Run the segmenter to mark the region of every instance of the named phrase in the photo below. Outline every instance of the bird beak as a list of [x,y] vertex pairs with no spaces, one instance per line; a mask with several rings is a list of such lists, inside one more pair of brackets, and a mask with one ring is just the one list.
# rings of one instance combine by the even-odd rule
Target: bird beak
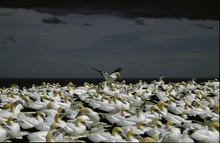
[[85,126],[89,129],[91,129],[91,127],[85,120]]
[[76,118],[83,115],[83,113],[78,111],[78,112],[75,118]]
[[126,135],[122,132],[119,132],[119,134],[122,138],[126,139]]
[[10,129],[6,124],[2,124],[2,127],[7,130],[11,131],[11,127]]
[[71,115],[68,113],[60,113],[60,117],[61,119],[67,116],[67,115]]
[[46,122],[47,122],[47,119],[44,117],[42,117],[43,121]]
[[58,131],[63,134],[64,134],[68,133],[65,131],[67,130],[66,127],[62,128],[63,127],[58,127]]
[[157,109],[155,111],[159,114],[161,114],[163,116],[165,115]]
[[143,139],[139,134],[135,134],[134,137],[139,140]]
[[15,108],[18,104],[22,103],[21,100],[16,100],[18,101],[14,102],[14,106]]
[[125,104],[126,104],[126,102],[123,98],[121,101]]
[[52,137],[56,138],[61,132],[57,130],[52,133]]
[[52,136],[55,138],[61,133],[64,134],[68,133],[66,132],[66,128],[58,127],[57,126],[57,130],[53,132]]
[[13,121],[17,123],[26,123],[24,121],[15,119]]

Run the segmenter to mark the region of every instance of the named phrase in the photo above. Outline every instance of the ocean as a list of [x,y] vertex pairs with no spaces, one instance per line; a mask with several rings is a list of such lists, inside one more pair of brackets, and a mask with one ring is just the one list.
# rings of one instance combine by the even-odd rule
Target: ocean
[[[103,78],[1,78],[0,81],[0,88],[5,87],[5,88],[9,87],[13,84],[15,84],[19,86],[20,88],[24,87],[29,88],[34,84],[37,86],[41,85],[43,82],[50,83],[58,83],[62,86],[64,86],[68,84],[70,82],[72,82],[74,85],[79,86],[83,85],[84,82],[92,83],[96,85],[104,80]],[[140,81],[138,80],[146,81],[144,82],[150,83],[154,80],[159,80],[159,78],[123,78],[116,81],[120,82],[123,80],[125,80],[127,85],[128,84],[131,83],[135,84],[136,83]],[[192,79],[193,78],[164,78],[165,83],[172,82],[174,83],[179,82],[185,81],[186,82]],[[214,78],[197,78],[195,81],[200,84],[200,83],[205,82],[209,80],[214,80]],[[218,78],[217,78],[218,80],[220,79]]]

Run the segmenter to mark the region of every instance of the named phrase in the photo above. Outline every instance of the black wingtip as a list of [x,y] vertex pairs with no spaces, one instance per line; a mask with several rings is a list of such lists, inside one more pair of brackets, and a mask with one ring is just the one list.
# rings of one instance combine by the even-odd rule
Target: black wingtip
[[115,72],[121,72],[122,68],[119,68],[114,71],[113,70],[113,74]]
[[101,73],[103,72],[95,68],[91,67],[92,69]]
[[92,69],[98,71],[98,70],[93,67],[91,67]]

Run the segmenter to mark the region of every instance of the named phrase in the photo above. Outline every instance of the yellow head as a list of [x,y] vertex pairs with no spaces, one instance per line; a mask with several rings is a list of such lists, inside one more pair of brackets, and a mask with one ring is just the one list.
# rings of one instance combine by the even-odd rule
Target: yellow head
[[123,130],[121,129],[122,128],[117,126],[113,128],[112,131],[112,135],[115,136],[120,132],[123,132]]
[[173,122],[172,121],[168,121],[166,124],[166,128],[169,129],[173,126]]
[[162,125],[161,121],[157,120],[156,119],[153,123],[153,127],[160,128],[162,127]]

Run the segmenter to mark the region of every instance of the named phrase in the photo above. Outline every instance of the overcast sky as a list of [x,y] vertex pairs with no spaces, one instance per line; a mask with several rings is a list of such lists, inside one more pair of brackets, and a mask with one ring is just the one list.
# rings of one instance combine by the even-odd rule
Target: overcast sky
[[39,12],[29,9],[18,9],[0,8],[0,78],[100,78],[99,74],[91,69],[91,66],[104,71],[111,72],[120,66],[122,69],[122,78],[156,78],[162,76],[169,78],[217,78],[219,74],[219,21],[207,20],[191,20],[183,18],[176,19],[172,18],[144,18],[140,17],[129,19],[121,17],[102,14],[87,15],[70,13],[66,15],[57,15],[56,17],[61,22],[57,24],[51,23],[50,18],[56,16],[45,12]]

